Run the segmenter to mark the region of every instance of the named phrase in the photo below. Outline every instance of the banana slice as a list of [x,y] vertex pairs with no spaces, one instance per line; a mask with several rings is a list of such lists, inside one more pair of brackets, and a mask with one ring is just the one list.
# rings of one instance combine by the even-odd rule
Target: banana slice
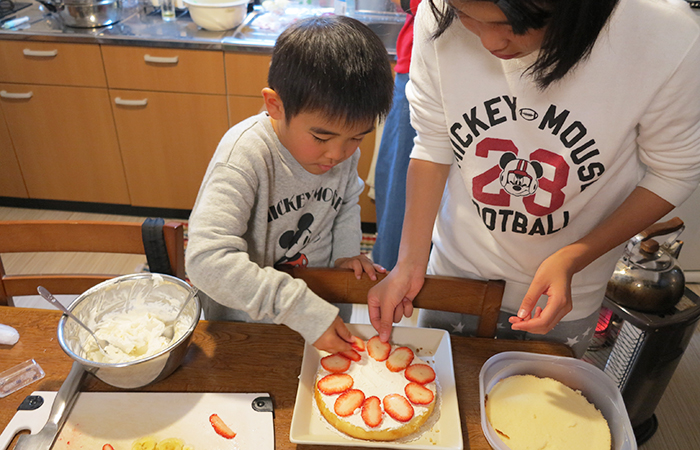
[[169,438],[162,440],[156,445],[155,450],[183,450],[184,443],[181,439],[175,438]]
[[153,437],[146,437],[136,440],[132,445],[131,450],[155,450],[157,442]]

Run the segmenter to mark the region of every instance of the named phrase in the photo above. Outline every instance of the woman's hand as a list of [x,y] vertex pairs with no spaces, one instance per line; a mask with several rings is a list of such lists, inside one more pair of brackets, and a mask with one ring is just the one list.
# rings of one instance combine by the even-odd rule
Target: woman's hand
[[[674,208],[672,204],[645,188],[637,187],[613,213],[582,238],[556,252],[541,263],[535,275],[516,317],[509,318],[512,329],[541,334],[547,333],[572,309],[571,284],[573,275],[604,254],[628,240],[660,219]],[[538,315],[538,311],[531,317],[534,308],[541,295],[548,295],[546,307]]]
[[[572,310],[571,283],[575,270],[570,248],[565,247],[544,260],[538,269],[521,304],[517,316],[510,317],[509,321],[513,330],[524,331],[537,334],[546,334],[567,314]],[[548,299],[544,309],[535,306],[542,295],[546,295]]]
[[398,322],[404,317],[410,317],[413,312],[412,301],[420,290],[424,282],[424,271],[413,275],[397,268],[389,272],[386,278],[371,289],[368,294],[368,303],[370,322],[377,331],[382,342],[387,342],[390,336],[393,323]]
[[340,316],[336,316],[335,320],[331,325],[313,344],[315,348],[331,353],[343,352],[351,350],[351,344],[353,341],[353,336],[347,328]]
[[377,280],[376,273],[386,273],[386,269],[379,264],[375,264],[366,256],[361,254],[357,256],[345,258],[338,258],[334,264],[336,268],[348,268],[353,270],[357,279],[361,278],[363,272],[366,272],[371,280]]

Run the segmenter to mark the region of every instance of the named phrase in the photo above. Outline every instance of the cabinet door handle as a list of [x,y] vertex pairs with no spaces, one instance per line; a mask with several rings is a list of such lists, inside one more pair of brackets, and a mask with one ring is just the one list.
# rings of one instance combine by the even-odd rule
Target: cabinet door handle
[[0,97],[10,99],[29,99],[33,96],[33,92],[31,91],[24,93],[11,93],[4,90],[3,90],[1,91],[0,92]]
[[177,64],[179,59],[179,57],[178,56],[168,57],[162,57],[152,56],[148,54],[145,54],[144,57],[145,62],[147,62],[159,64]]
[[57,49],[45,51],[33,50],[26,48],[24,49],[23,50],[23,55],[28,56],[50,58],[57,56],[58,52],[58,50]]
[[115,97],[115,104],[125,106],[146,106],[148,101],[148,99],[147,98],[139,100],[133,100],[123,99],[119,97]]

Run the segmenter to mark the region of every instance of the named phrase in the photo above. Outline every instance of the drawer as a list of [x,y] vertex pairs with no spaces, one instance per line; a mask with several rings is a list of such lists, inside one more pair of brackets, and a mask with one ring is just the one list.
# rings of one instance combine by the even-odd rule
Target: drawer
[[225,94],[224,60],[222,51],[171,49],[144,47],[103,46],[102,50],[108,86],[113,89],[122,89],[211,94]]
[[229,125],[231,127],[244,120],[263,111],[265,107],[262,96],[255,97],[241,96],[228,96]]
[[75,44],[0,40],[0,81],[4,82],[94,87],[106,87],[106,82],[99,45],[93,44]]
[[199,188],[211,158],[221,138],[228,129],[226,97],[222,95],[208,95],[185,93],[172,93],[117,90],[110,90],[114,114],[132,206],[191,209],[194,204]]
[[267,86],[267,78],[269,67],[271,60],[271,55],[265,55],[245,53],[238,53],[228,52],[225,55],[226,67],[226,76],[227,90],[229,95],[251,96],[261,98],[261,90]]

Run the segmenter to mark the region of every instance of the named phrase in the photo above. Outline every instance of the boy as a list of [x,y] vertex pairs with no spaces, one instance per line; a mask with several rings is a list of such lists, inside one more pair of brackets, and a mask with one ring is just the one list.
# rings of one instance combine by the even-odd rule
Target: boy
[[352,336],[338,315],[338,308],[317,296],[303,282],[275,269],[281,265],[351,267],[359,278],[364,270],[374,280],[376,271],[385,271],[359,253],[361,234],[358,199],[364,184],[357,174],[358,147],[362,139],[373,130],[375,121],[385,117],[391,106],[393,79],[386,51],[378,37],[362,23],[344,16],[326,16],[299,21],[281,34],[276,43],[268,75],[268,86],[262,93],[267,112],[249,118],[230,129],[222,139],[207,170],[189,221],[189,238],[186,261],[188,274],[194,285],[207,294],[201,296],[206,318],[216,320],[261,321],[284,324],[298,332],[318,349],[334,352],[349,350]]

